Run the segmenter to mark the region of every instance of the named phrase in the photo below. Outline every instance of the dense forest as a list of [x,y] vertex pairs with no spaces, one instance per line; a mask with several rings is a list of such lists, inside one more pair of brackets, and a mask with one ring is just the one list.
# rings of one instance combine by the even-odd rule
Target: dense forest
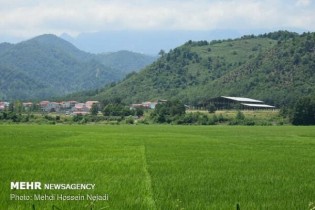
[[49,99],[56,96],[60,96],[75,92],[86,90],[93,90],[102,87],[107,84],[121,80],[127,74],[134,71],[138,71],[155,60],[154,57],[126,51],[97,55],[84,52],[78,49],[68,42],[53,35],[44,35],[16,44],[12,44],[4,43],[0,44],[0,100],[12,100]]
[[251,35],[232,40],[200,41],[189,41],[177,48],[171,50],[167,53],[161,50],[159,59],[155,62],[138,73],[129,74],[123,81],[111,84],[93,94],[76,94],[76,98],[93,98],[99,100],[119,99],[124,103],[128,104],[157,99],[179,99],[187,104],[195,106],[206,101],[210,98],[222,95],[251,97],[262,100],[273,105],[279,106],[293,104],[298,97],[305,96],[313,96],[315,92],[315,33],[298,34],[285,31],[280,31],[257,36]]
[[211,98],[223,95],[249,97],[262,100],[269,104],[279,107],[286,105],[293,105],[298,98],[304,96],[315,96],[315,33],[306,33],[300,34],[284,31],[279,31],[256,36],[250,35],[235,39],[207,41],[188,41],[181,46],[164,53],[162,49],[158,59],[140,54],[123,51],[96,55],[84,52],[79,50],[69,43],[53,35],[43,35],[30,40],[13,45],[6,43],[0,44],[0,100],[51,99],[62,96],[62,99],[84,100],[91,99],[102,101],[118,101],[125,104],[138,103],[143,101],[160,99],[175,100],[180,99],[183,103],[193,106],[204,104]]

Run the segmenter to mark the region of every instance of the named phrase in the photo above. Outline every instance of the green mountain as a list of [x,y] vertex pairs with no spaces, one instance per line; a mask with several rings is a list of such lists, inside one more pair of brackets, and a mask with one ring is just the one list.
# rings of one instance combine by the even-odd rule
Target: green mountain
[[210,98],[222,95],[251,97],[263,100],[270,104],[279,105],[291,103],[297,97],[315,94],[315,52],[315,33],[307,33],[300,35],[284,31],[256,36],[245,36],[236,40],[213,41],[209,43],[205,41],[194,42],[190,41],[179,47],[163,55],[155,62],[140,72],[129,76],[115,85],[108,86],[93,98],[100,100],[120,98],[124,103],[135,103],[155,99],[179,99],[188,104],[195,105],[206,102]]
[[110,53],[97,54],[98,59],[101,63],[114,69],[118,69],[122,71],[123,73],[127,74],[132,72],[136,72],[153,63],[157,58],[157,57],[132,52],[123,50],[124,51],[121,51]]
[[[106,61],[106,60],[126,60],[127,55],[109,55],[109,58],[84,52],[78,49],[68,42],[53,35],[44,35],[16,44],[12,44],[4,43],[0,44],[0,100],[11,100],[18,99],[22,100],[29,99],[45,99],[53,97],[60,96],[75,92],[94,89],[102,87],[106,84],[118,81],[131,71],[135,71],[153,61],[151,59],[136,63],[134,61],[130,63],[130,69],[128,69],[128,60],[123,62],[123,66],[120,66],[115,63]],[[133,53],[128,53],[134,57],[141,59],[144,57]]]

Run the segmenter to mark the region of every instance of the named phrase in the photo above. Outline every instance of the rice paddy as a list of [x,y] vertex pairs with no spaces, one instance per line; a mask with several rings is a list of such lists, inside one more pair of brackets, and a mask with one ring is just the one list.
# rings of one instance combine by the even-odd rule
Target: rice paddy
[[[50,209],[54,206],[62,210],[75,209],[133,209],[137,210],[174,209],[236,209],[237,204],[243,209],[309,209],[309,204],[315,200],[315,127],[271,126],[254,127],[236,126],[178,126],[156,125],[121,125],[117,126],[87,125],[83,126],[77,125],[0,125],[0,168],[1,174],[0,209]],[[59,190],[43,189],[26,190],[10,189],[10,182],[37,182],[44,184],[96,184],[94,189],[69,189]],[[12,199],[11,195],[22,196],[29,196],[28,200]],[[87,196],[99,196],[108,199],[92,201]],[[67,199],[82,195],[84,199],[76,200]],[[60,195],[67,196],[65,200],[59,199]]]

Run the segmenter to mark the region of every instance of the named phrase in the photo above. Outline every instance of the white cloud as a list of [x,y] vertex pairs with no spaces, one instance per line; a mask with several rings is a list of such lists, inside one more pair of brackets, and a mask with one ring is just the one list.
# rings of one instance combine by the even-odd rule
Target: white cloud
[[309,6],[311,4],[311,0],[297,0],[296,5],[299,6]]
[[227,0],[223,1],[215,0],[162,0],[158,1],[150,0],[133,0],[129,1],[119,0],[49,0],[45,1],[35,0],[12,0],[8,1],[0,0],[0,30],[2,34],[27,37],[44,33],[52,33],[59,34],[66,32],[74,35],[79,33],[106,30],[135,29],[144,29],[148,30],[169,29],[202,30],[209,30],[218,28],[223,29],[250,29],[269,28],[296,27],[308,30],[315,30],[315,17],[310,0],[293,0],[287,1],[281,0]]

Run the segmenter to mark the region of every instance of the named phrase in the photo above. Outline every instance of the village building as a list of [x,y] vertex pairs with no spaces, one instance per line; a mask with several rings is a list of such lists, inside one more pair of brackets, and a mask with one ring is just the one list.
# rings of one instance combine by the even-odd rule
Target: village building
[[46,101],[42,101],[37,105],[39,105],[42,111],[47,112],[68,112],[72,110],[78,102],[76,101],[70,101],[54,102]]
[[33,105],[33,103],[31,102],[24,102],[22,103],[24,110],[28,111],[32,109]]
[[159,99],[161,100],[151,101],[153,102],[149,101],[143,102],[140,104],[133,104],[129,107],[132,109],[138,108],[147,109],[155,109],[156,105],[158,104],[167,102],[167,100],[163,100]]
[[85,104],[88,109],[90,110],[92,108],[93,104],[95,104],[99,106],[100,103],[97,101],[87,101]]
[[42,110],[46,112],[59,112],[60,110],[60,103],[56,102],[49,102]]
[[42,101],[39,104],[40,107],[42,111],[47,112],[57,112],[64,113],[68,114],[73,113],[74,115],[79,114],[83,115],[88,114],[94,103],[95,104],[99,105],[100,103],[97,101],[88,101],[85,103],[79,103],[76,101],[63,101],[59,103],[58,102]]
[[72,111],[71,109],[73,115],[84,115],[89,114],[89,110],[90,110],[86,105],[85,103],[77,103],[72,109]]
[[43,101],[39,102],[39,105],[42,111],[44,111],[46,106],[51,102],[48,101]]
[[10,103],[8,102],[0,102],[0,111],[2,111],[9,107]]
[[61,107],[63,110],[67,110],[72,108],[79,102],[75,101],[64,101],[60,102]]

